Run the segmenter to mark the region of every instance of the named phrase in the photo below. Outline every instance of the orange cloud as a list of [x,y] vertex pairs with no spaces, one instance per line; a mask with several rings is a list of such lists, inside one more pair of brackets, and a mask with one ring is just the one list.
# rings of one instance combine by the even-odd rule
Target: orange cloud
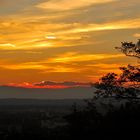
[[132,36],[136,37],[140,37],[140,33],[137,33]]
[[109,59],[113,58],[124,57],[124,55],[122,54],[78,54],[74,52],[75,53],[68,53],[58,56],[59,57],[49,59],[49,61],[54,63],[59,62],[64,62],[62,63],[69,62],[74,62],[89,61],[93,61],[98,60]]
[[3,86],[7,86],[14,87],[31,88],[41,88],[45,89],[43,88],[52,89],[62,89],[66,88],[81,87],[90,87],[90,84],[88,83],[72,82],[71,81],[69,82],[70,81],[64,82],[57,82],[47,81],[44,81],[36,83],[31,83],[25,82],[17,84],[19,83],[10,83]]
[[16,45],[10,43],[6,43],[4,44],[0,44],[0,49],[5,50],[7,50],[16,49]]
[[[2,30],[3,32],[7,32],[7,34],[2,34],[1,37],[0,41],[5,42],[7,43],[1,44],[0,45],[0,49],[10,50],[26,50],[33,49],[48,48],[52,48],[67,47],[83,45],[95,44],[100,41],[98,40],[92,40],[87,38],[90,37],[90,33],[92,32],[103,31],[111,30],[130,29],[139,29],[140,27],[140,18],[136,18],[136,19],[123,20],[119,20],[114,22],[108,22],[96,24],[94,23],[90,24],[86,23],[87,24],[79,23],[52,23],[48,24],[43,22],[44,21],[38,22],[31,22],[31,23],[25,20],[26,21],[9,21],[9,25],[7,20],[6,22],[7,24],[2,25]],[[138,37],[138,34],[134,35]],[[89,37],[84,37],[86,35]],[[8,41],[6,40],[10,40],[10,42]]]
[[107,3],[117,1],[115,0],[77,0],[79,1],[71,0],[72,1],[64,0],[50,0],[52,1],[45,2],[38,5],[36,7],[45,9],[50,10],[58,11],[69,10],[76,9],[92,5]]

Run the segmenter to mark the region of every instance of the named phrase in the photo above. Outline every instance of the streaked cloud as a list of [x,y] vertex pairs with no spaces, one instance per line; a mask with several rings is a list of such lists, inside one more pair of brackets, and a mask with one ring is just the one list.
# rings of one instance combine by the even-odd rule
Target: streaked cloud
[[92,61],[106,59],[116,58],[120,57],[124,57],[124,55],[120,54],[81,54],[71,53],[67,53],[65,54],[64,54],[60,56],[56,57],[58,58],[53,58],[48,61],[52,62],[56,62],[54,63],[59,62],[64,62],[62,63],[69,62],[73,62],[88,61]]
[[[90,70],[92,66],[93,67],[97,67],[102,69],[103,68],[107,69],[107,64],[89,64],[92,60],[93,62],[97,61],[111,59],[120,57],[124,57],[124,55],[120,54],[100,54],[80,54],[76,52],[70,52],[68,53],[62,54],[58,56],[51,58],[46,59],[48,60],[40,60],[32,62],[26,62],[22,63],[20,62],[15,64],[14,62],[10,62],[10,60],[8,60],[5,62],[1,61],[0,66],[0,67],[4,69],[15,70],[38,70],[42,73],[62,73],[75,72],[75,73],[84,71],[88,69]],[[82,62],[87,62],[87,64],[83,64],[86,66],[82,68],[81,69],[80,63]],[[108,64],[108,69],[113,69],[114,65],[110,66]],[[74,62],[78,63],[75,66]]]
[[[121,20],[113,22],[109,22],[96,24],[95,23],[91,24],[74,23],[68,24],[63,23],[57,24],[52,24],[36,23],[24,23],[17,22],[15,21],[13,25],[7,24],[6,27],[1,28],[3,32],[7,32],[7,34],[3,34],[2,36],[2,40],[6,42],[7,40],[11,40],[11,42],[10,43],[0,44],[0,49],[28,49],[47,48],[66,47],[82,45],[87,45],[96,43],[98,41],[95,41],[89,40],[90,34],[92,32],[100,32],[113,30],[132,29],[139,29],[140,27],[140,17],[135,19]],[[87,38],[86,34],[89,34]]]
[[140,33],[137,33],[132,36],[136,37],[140,37]]
[[28,83],[36,81],[48,80],[52,81],[65,81],[65,79],[70,79],[70,81],[86,81],[95,80],[107,72],[119,72],[117,68],[128,63],[138,63],[135,59],[128,58],[118,52],[114,48],[115,46],[119,46],[121,41],[136,41],[140,36],[140,12],[139,7],[140,1],[136,0],[127,0],[123,1],[119,0],[79,0],[75,1],[61,0],[50,0],[46,1],[38,0],[15,0],[11,1],[5,0],[7,1],[1,2],[0,9],[0,65],[1,79],[0,83],[19,82],[23,82]]
[[8,50],[9,48],[9,50],[14,49],[17,49],[15,47],[17,46],[15,45],[10,43],[6,43],[4,44],[0,44],[0,49],[4,50]]
[[117,1],[115,0],[77,0],[79,1],[71,0],[72,1],[64,0],[50,0],[50,1],[42,3],[37,5],[38,8],[41,8],[49,10],[53,10],[57,11],[58,9],[58,11],[69,10],[80,8],[92,5],[107,3]]
[[44,62],[27,62],[27,63],[11,64],[5,64],[7,63],[0,64],[0,68],[12,70],[39,70],[40,72],[45,74],[46,73],[63,73],[74,72],[78,71],[76,69],[72,67],[68,67],[61,65],[57,65],[53,66],[55,65],[45,64],[40,64]]
[[47,36],[44,38],[52,40],[57,39],[55,36]]
[[101,31],[112,30],[127,29],[135,29],[140,28],[140,18],[135,19],[125,20],[124,20],[112,22],[105,23],[99,24],[85,24],[75,23],[71,26],[73,26],[73,28],[62,32],[56,32],[56,34],[59,33],[63,34],[74,33],[81,33],[88,32]]
[[59,89],[63,88],[67,88],[82,87],[90,87],[90,83],[73,82],[73,81],[58,82],[48,81],[40,81],[42,82],[34,83],[30,83],[26,82],[20,83],[10,83],[3,86],[17,87],[30,88],[41,88],[56,89],[54,88],[58,89],[61,88]]

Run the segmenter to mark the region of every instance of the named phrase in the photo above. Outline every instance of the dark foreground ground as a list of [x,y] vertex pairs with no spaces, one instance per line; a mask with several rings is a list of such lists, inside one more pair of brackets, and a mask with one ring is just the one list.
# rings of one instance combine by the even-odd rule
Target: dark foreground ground
[[[24,138],[28,137],[35,138],[51,138],[57,136],[59,132],[56,131],[60,131],[63,131],[59,129],[61,129],[65,128],[67,124],[66,119],[65,121],[64,116],[66,116],[72,112],[72,107],[75,103],[79,106],[79,110],[80,110],[85,107],[85,102],[82,100],[75,100],[77,99],[71,100],[50,100],[20,99],[0,99],[0,139],[14,138],[15,137]],[[60,133],[61,136],[61,132]]]
[[[36,139],[63,139],[84,138],[86,139],[90,137],[90,139],[104,139],[105,137],[110,138],[119,138],[120,134],[128,136],[128,135],[132,134],[133,138],[137,133],[136,132],[140,130],[140,108],[139,101],[137,102],[128,101],[128,102],[124,104],[120,104],[120,101],[118,106],[110,103],[112,102],[107,103],[101,102],[100,107],[92,101],[88,100],[86,102],[82,100],[27,100],[21,99],[23,100],[9,99],[0,99],[0,139],[12,139],[10,138],[19,139],[25,139],[29,138]],[[133,131],[135,133],[133,136]]]

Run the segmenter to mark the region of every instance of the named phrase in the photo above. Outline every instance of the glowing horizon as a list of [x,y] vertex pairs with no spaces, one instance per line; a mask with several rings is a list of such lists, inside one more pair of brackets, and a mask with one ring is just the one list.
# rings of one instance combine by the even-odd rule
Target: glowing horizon
[[45,81],[43,81],[39,83],[30,83],[24,82],[19,84],[15,83],[10,83],[5,85],[1,85],[1,86],[12,87],[22,88],[26,88],[33,89],[31,88],[38,89],[61,89],[70,88],[85,87],[89,87],[91,86],[90,83],[86,83],[74,82],[59,82],[61,83],[47,81],[47,82]]

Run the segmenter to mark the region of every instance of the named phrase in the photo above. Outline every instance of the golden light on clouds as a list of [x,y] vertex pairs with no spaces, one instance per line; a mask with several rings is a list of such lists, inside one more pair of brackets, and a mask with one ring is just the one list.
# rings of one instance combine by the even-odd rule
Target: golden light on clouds
[[36,6],[39,8],[41,8],[49,10],[57,10],[55,11],[59,10],[61,11],[66,10],[70,10],[84,7],[92,5],[99,4],[108,3],[113,1],[113,2],[117,0],[76,0],[78,1],[72,0],[71,1],[65,0],[50,0],[52,1],[45,2],[38,5]]
[[53,40],[57,38],[56,36],[47,36],[44,38],[48,39]]
[[136,33],[135,35],[134,33],[134,37],[138,37],[139,38],[140,37],[140,33]]
[[[125,29],[136,29],[140,28],[140,18],[136,18],[138,19],[124,20],[120,21],[103,23],[99,24],[83,24],[79,23],[65,24],[50,24],[38,23],[40,24],[34,23],[28,23],[30,28],[27,28],[27,26],[25,23],[21,23],[21,25],[17,28],[15,25],[11,31],[6,35],[2,35],[4,41],[8,40],[6,39],[12,40],[10,43],[8,42],[4,44],[0,44],[0,49],[24,49],[43,48],[59,47],[68,46],[73,46],[73,44],[81,45],[87,43],[88,46],[88,44],[93,41],[92,40],[87,42],[86,39],[88,38],[83,38],[84,35],[80,34],[83,33],[88,33],[100,31],[116,30]],[[14,35],[10,33],[12,30],[16,33]],[[66,41],[71,39],[71,42]],[[53,35],[46,35],[48,34],[55,34]],[[3,30],[7,30],[4,27]],[[24,28],[26,32],[23,32]],[[77,40],[82,40],[78,42]],[[53,32],[50,31],[52,30]]]
[[[67,0],[38,0],[36,1],[14,0],[14,3],[10,1],[5,2],[0,8],[0,71],[3,78],[1,79],[0,83],[4,83],[13,80],[22,82],[28,80],[27,82],[40,80],[60,80],[65,81],[65,77],[70,80],[88,81],[92,79],[96,79],[107,72],[119,72],[117,68],[122,65],[126,65],[129,63],[135,63],[135,59],[130,59],[121,54],[114,49],[115,46],[119,46],[121,41],[136,41],[137,38],[140,38],[140,13],[139,6],[140,2],[136,0],[133,0],[133,4],[130,0],[123,1],[119,0]],[[18,76],[18,78],[14,78]]]
[[15,45],[10,43],[5,43],[7,44],[0,44],[0,49],[15,49],[16,46]]
[[135,29],[140,28],[140,18],[138,18],[136,19],[126,20],[111,22],[100,24],[85,24],[75,23],[71,26],[73,26],[73,28],[62,32],[56,32],[56,34],[64,34],[75,33],[90,32],[98,31],[111,30],[127,29]]
[[69,53],[65,53],[67,54],[62,54],[64,55],[57,57],[59,58],[54,58],[50,59],[50,62],[64,62],[62,63],[69,62],[78,62],[83,61],[81,62],[86,61],[93,61],[105,59],[109,59],[113,58],[124,57],[124,55],[122,54],[114,54],[116,55],[109,54],[111,55],[107,54],[83,54]]

